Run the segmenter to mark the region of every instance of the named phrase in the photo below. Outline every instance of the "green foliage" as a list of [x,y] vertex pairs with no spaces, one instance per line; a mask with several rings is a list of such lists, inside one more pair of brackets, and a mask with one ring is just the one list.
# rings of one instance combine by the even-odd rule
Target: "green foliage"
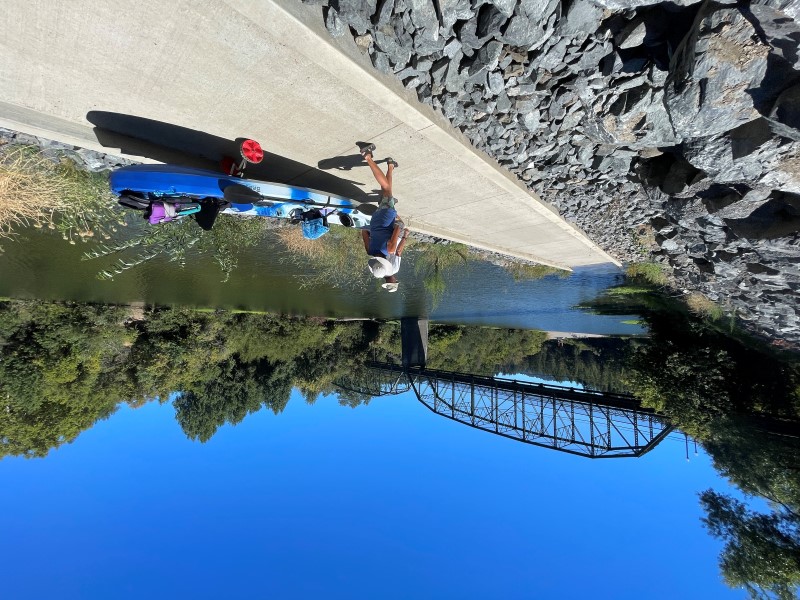
[[537,374],[561,381],[575,381],[583,384],[592,389],[613,392],[629,392],[626,382],[628,356],[639,347],[647,344],[646,340],[638,338],[588,338],[580,339],[550,340],[544,343],[541,351],[532,356],[514,370]]
[[[258,314],[168,309],[132,310],[123,307],[52,304],[14,301],[0,304],[0,397],[5,398],[5,410],[0,411],[0,455],[44,456],[50,450],[75,439],[81,431],[111,414],[122,401],[136,407],[157,399],[163,403],[172,397],[177,420],[189,438],[205,442],[224,424],[239,424],[248,414],[267,408],[278,414],[287,404],[293,386],[311,403],[320,395],[337,392],[343,405],[356,406],[368,401],[372,394],[365,392],[376,376],[364,367],[369,360],[397,361],[402,350],[397,323],[350,322],[339,323],[321,319],[299,319]],[[540,349],[545,334],[535,332],[442,326],[431,327],[431,366],[480,373],[491,373],[522,362]],[[349,381],[351,390],[340,391],[335,384]]]
[[102,243],[83,255],[85,260],[102,259],[113,256],[117,261],[97,273],[99,279],[109,279],[159,256],[163,256],[183,267],[187,258],[187,252],[192,249],[197,252],[211,256],[223,274],[223,281],[227,281],[238,264],[238,257],[243,250],[256,246],[263,238],[267,229],[266,219],[244,218],[220,214],[211,231],[201,230],[191,218],[182,218],[168,224],[154,226],[139,224],[132,228],[133,237],[116,242]]
[[733,587],[744,587],[752,598],[777,598],[781,600],[790,600],[796,597],[800,584],[800,517],[795,513],[785,510],[766,514],[749,510],[745,504],[729,496],[706,489],[700,497],[707,516],[702,520],[713,536],[724,539],[726,544],[720,557],[720,566],[726,582]]
[[0,398],[4,399],[0,417],[0,455],[44,456],[51,449],[74,440],[81,431],[100,419],[107,417],[126,396],[128,389],[117,370],[118,361],[125,353],[129,338],[124,327],[119,324],[125,312],[121,309],[109,307],[98,315],[93,308],[83,305],[45,305],[35,306],[25,303],[2,303],[0,313],[0,346],[2,353],[0,364]]
[[711,432],[710,425],[720,417],[736,413],[761,414],[791,418],[800,418],[800,398],[797,393],[800,373],[796,364],[782,361],[720,333],[701,320],[680,315],[651,315],[647,318],[651,331],[651,341],[632,355],[625,379],[631,390],[645,405],[665,413],[684,431],[699,439],[706,439]]
[[653,286],[665,286],[669,283],[669,279],[662,265],[655,263],[644,262],[642,263],[635,263],[628,266],[626,270],[626,275],[631,279],[635,281],[640,281]]
[[709,489],[701,495],[701,502],[706,512],[705,523],[711,533],[726,542],[720,560],[720,567],[727,582],[733,586],[744,586],[753,597],[793,598],[800,580],[800,471],[797,466],[800,445],[796,436],[800,414],[798,395],[799,372],[795,362],[783,360],[724,335],[704,320],[684,315],[653,315],[648,316],[652,336],[650,342],[633,353],[625,379],[643,403],[669,416],[674,424],[700,441],[712,459],[716,469],[749,496],[758,496],[768,500],[772,513],[755,512],[742,502]]
[[550,275],[555,275],[561,278],[567,278],[571,275],[570,271],[549,266],[525,263],[519,263],[513,262],[505,265],[504,269],[513,277],[515,281],[538,280]]
[[520,365],[529,357],[539,352],[546,338],[546,333],[540,331],[439,325],[431,328],[429,332],[429,350],[428,365],[432,368],[473,374],[492,375],[500,371],[507,370],[513,365]]
[[443,296],[446,289],[446,282],[444,276],[447,271],[460,266],[466,265],[469,259],[469,251],[466,245],[455,243],[446,244],[421,244],[414,247],[413,252],[415,263],[415,273],[422,278],[425,289],[431,295],[434,305],[438,304]]
[[173,403],[176,410],[176,418],[188,438],[208,442],[220,426],[227,423],[233,425],[240,423],[247,415],[258,411],[263,407],[268,407],[276,414],[280,413],[289,401],[292,385],[287,369],[271,369],[265,363],[241,363],[232,357],[214,365],[213,377],[204,377],[198,381],[188,382],[184,391]]

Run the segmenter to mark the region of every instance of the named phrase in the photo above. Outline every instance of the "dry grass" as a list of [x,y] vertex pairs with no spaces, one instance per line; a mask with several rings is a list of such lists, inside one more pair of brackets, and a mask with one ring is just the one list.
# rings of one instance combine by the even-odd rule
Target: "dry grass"
[[53,217],[56,212],[65,208],[69,185],[65,179],[59,176],[56,166],[38,153],[35,149],[27,147],[12,147],[5,150],[0,157],[0,237],[9,237],[16,227],[33,225],[38,226],[47,225],[54,229]]
[[46,227],[59,230],[64,238],[74,245],[77,239],[85,242],[96,235],[100,238],[109,239],[118,226],[124,226],[125,222],[108,187],[108,181],[104,175],[89,173],[80,169],[67,158],[56,164],[43,155],[38,148],[28,146],[8,145],[0,148],[0,237],[10,237],[16,228],[27,226]]
[[302,228],[298,225],[278,229],[277,237],[288,251],[288,255],[281,260],[294,267],[299,267],[298,276],[301,281],[301,287],[310,287],[324,285],[345,289],[362,289],[367,288],[372,279],[366,267],[368,258],[365,253],[360,230],[335,226],[324,237],[314,240],[308,240],[302,237]]
[[701,317],[716,321],[720,319],[724,316],[724,312],[722,308],[714,302],[702,294],[695,292],[687,295],[684,299],[689,310],[693,313]]
[[282,227],[277,230],[277,237],[287,250],[293,254],[304,258],[320,260],[324,259],[330,254],[324,239],[312,240],[303,237],[301,226],[296,226]]

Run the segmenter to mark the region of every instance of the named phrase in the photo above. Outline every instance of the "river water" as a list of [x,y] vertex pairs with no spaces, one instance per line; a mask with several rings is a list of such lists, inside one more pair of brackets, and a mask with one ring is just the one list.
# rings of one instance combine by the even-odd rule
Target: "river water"
[[597,315],[578,308],[579,304],[593,300],[604,290],[623,281],[622,273],[613,265],[578,269],[568,277],[550,275],[542,279],[516,282],[504,269],[484,261],[473,261],[445,273],[446,287],[442,297],[435,302],[425,290],[422,279],[414,270],[415,253],[409,252],[402,270],[401,290],[389,295],[376,283],[369,288],[357,291],[324,285],[307,288],[301,286],[305,268],[296,266],[281,245],[268,235],[257,247],[245,249],[229,280],[223,284],[221,272],[209,256],[189,252],[184,268],[160,256],[119,275],[111,281],[99,281],[96,276],[110,261],[83,259],[90,244],[68,245],[57,235],[37,230],[25,230],[13,241],[3,243],[4,254],[0,255],[0,296],[107,303],[143,302],[151,304],[262,311],[286,314],[354,318],[397,318],[403,316],[429,316],[433,321],[613,335],[637,335],[645,332],[633,315],[619,316]]
[[[72,301],[76,304],[0,301],[0,490],[0,529],[8,542],[0,547],[4,594],[11,598],[273,597],[288,598],[745,598],[744,592],[722,584],[718,555],[726,546],[701,526],[708,513],[697,497],[711,490],[720,497],[746,500],[748,508],[792,522],[790,515],[760,498],[779,497],[786,507],[798,507],[796,473],[796,373],[785,363],[684,316],[677,327],[667,318],[645,315],[599,315],[579,308],[623,279],[611,265],[517,283],[503,268],[476,260],[445,272],[445,292],[433,299],[409,252],[397,294],[324,285],[305,287],[297,265],[271,237],[245,251],[227,283],[210,257],[190,251],[184,269],[160,257],[104,281],[95,276],[110,263],[82,258],[89,245],[70,245],[46,231],[28,230],[5,246],[0,261],[0,295],[20,299]],[[401,353],[399,327],[389,321],[405,316],[431,317],[429,372],[451,370],[450,379],[401,380],[376,363],[395,362]],[[567,385],[560,399],[518,396],[517,387],[470,389],[470,376],[501,375],[529,385]],[[582,390],[638,393],[650,403],[631,410],[610,393],[574,402],[568,398]],[[532,330],[591,333],[609,336],[557,343]],[[337,323],[279,315],[377,319]],[[134,303],[177,307],[131,310],[108,305]],[[184,310],[179,307],[234,309],[245,313]],[[736,411],[759,418],[755,428]]]

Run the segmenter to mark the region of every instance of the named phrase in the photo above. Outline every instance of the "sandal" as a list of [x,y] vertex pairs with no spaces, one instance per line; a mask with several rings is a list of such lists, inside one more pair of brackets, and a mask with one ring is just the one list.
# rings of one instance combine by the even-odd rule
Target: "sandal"
[[361,154],[365,159],[368,155],[371,157],[376,148],[375,144],[371,143],[357,143]]
[[395,168],[396,168],[400,167],[396,160],[388,156],[385,160],[387,164],[387,165],[391,165]]

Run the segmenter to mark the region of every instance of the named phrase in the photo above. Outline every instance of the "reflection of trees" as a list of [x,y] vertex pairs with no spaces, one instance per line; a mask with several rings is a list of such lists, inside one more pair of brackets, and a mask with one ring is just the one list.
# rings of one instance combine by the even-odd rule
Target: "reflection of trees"
[[716,469],[744,492],[748,499],[759,497],[767,500],[769,511],[763,512],[744,502],[710,489],[701,494],[701,502],[706,512],[705,523],[711,533],[726,542],[719,561],[723,576],[730,585],[746,587],[753,597],[793,598],[800,583],[800,471],[797,458],[800,454],[800,374],[793,360],[781,359],[720,334],[705,323],[686,317],[666,319],[663,315],[654,314],[649,317],[652,334],[651,342],[637,350],[630,361],[629,384],[644,403],[667,414],[677,426],[700,441],[713,460]]
[[118,403],[127,393],[125,382],[117,370],[126,353],[132,334],[118,325],[123,313],[120,309],[109,307],[99,313],[91,307],[78,305],[21,305],[11,311],[0,311],[0,399],[0,445],[0,455],[13,454],[43,457],[50,449],[75,439],[82,430],[114,412]]
[[[121,401],[135,407],[156,399],[164,403],[172,396],[178,422],[188,437],[207,442],[221,425],[240,423],[248,414],[267,408],[278,414],[285,407],[294,386],[310,404],[321,394],[336,393],[342,405],[357,406],[370,399],[362,393],[339,390],[333,382],[350,380],[358,390],[372,377],[365,366],[369,359],[398,360],[401,350],[398,324],[367,322],[335,322],[322,319],[301,319],[254,314],[212,313],[173,309],[155,309],[131,319],[127,308],[102,306],[49,304],[34,302],[1,302],[0,307],[0,397],[5,399],[0,415],[0,455],[44,456],[51,449],[75,439],[81,431],[114,412]],[[544,336],[539,332],[436,326],[431,328],[431,357],[434,365],[487,374],[522,361],[539,349]]]
[[440,243],[414,247],[413,251],[415,262],[415,271],[417,275],[422,277],[425,289],[431,295],[434,306],[439,303],[446,289],[444,274],[455,267],[466,265],[469,258],[469,251],[466,245],[455,243]]
[[720,558],[723,575],[730,585],[746,587],[753,597],[768,596],[761,591],[766,591],[778,598],[795,598],[792,587],[800,583],[800,466],[797,458],[800,454],[798,438],[766,432],[742,419],[725,419],[715,423],[714,434],[704,444],[713,459],[715,467],[749,497],[761,497],[768,501],[769,512],[754,510],[745,503],[709,489],[701,493],[701,502],[707,515],[704,521],[712,534],[724,540],[726,544]]
[[183,430],[189,438],[205,442],[211,438],[219,427],[227,423],[234,425],[239,423],[249,414],[257,412],[263,407],[269,408],[276,414],[280,413],[288,403],[293,383],[284,369],[278,368],[273,369],[263,360],[256,363],[242,363],[233,356],[213,366],[216,372],[212,378],[205,378],[183,392],[174,402],[176,417]]

